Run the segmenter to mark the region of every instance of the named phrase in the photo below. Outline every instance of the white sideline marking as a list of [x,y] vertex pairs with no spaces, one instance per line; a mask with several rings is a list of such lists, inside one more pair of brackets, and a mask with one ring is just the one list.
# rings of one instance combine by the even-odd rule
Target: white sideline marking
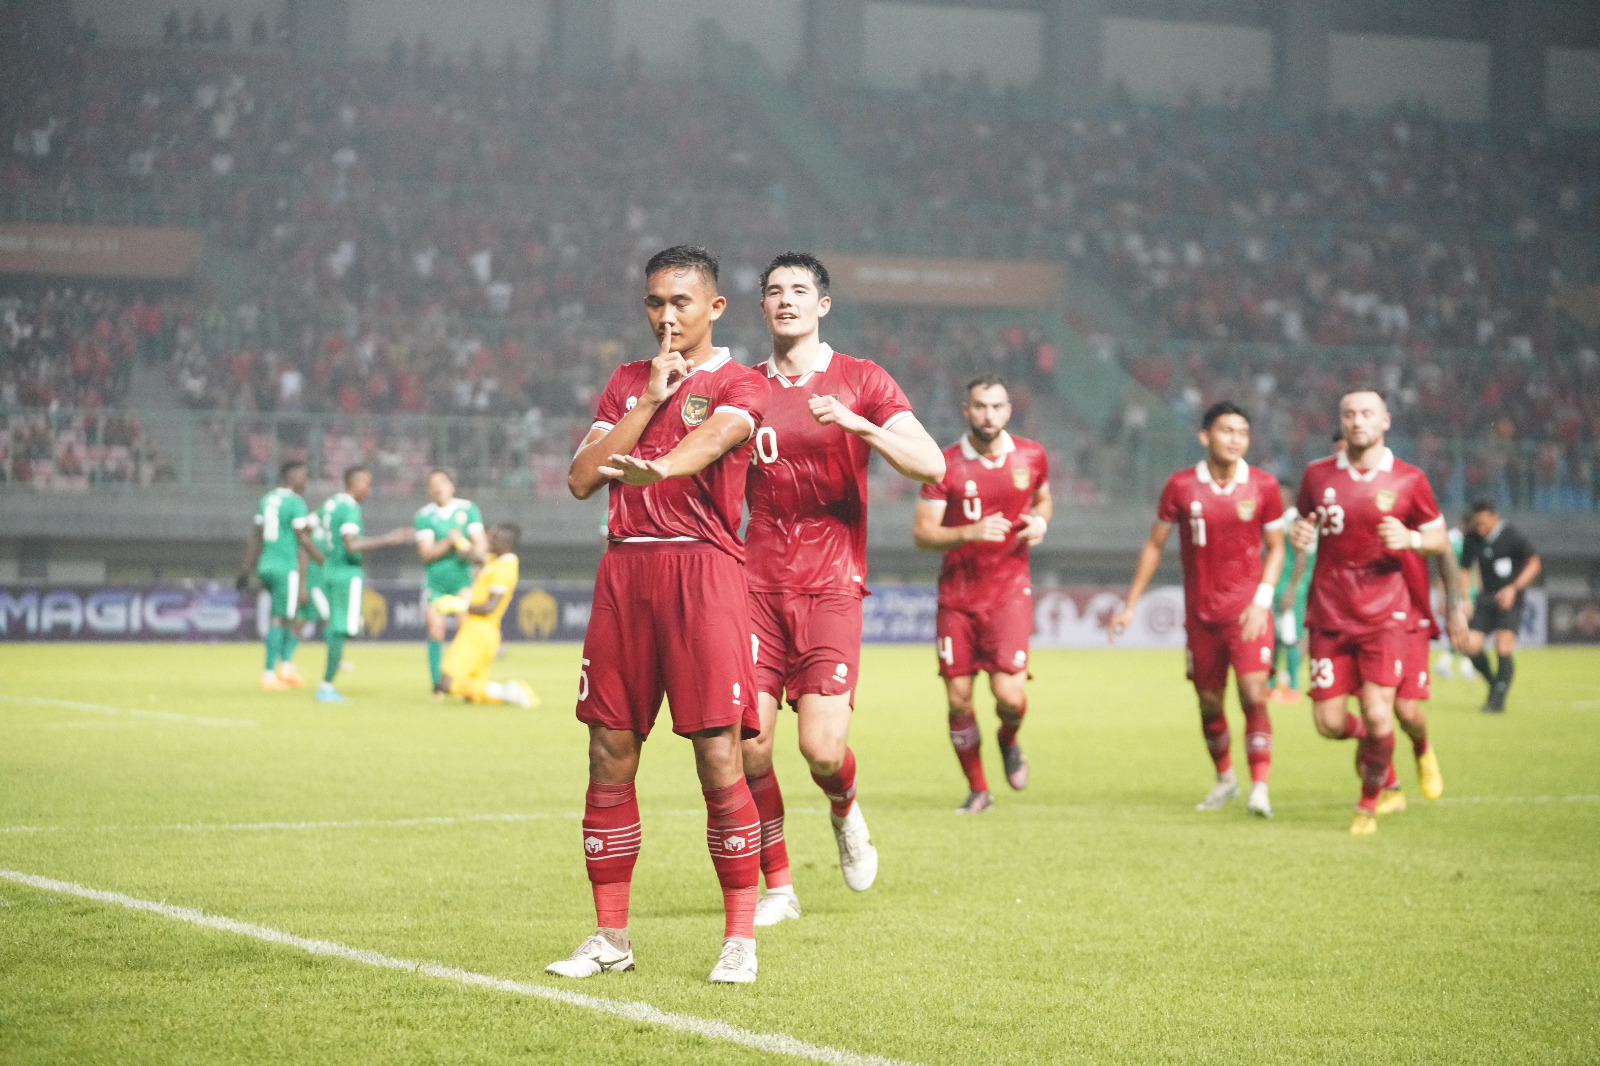
[[[406,827],[503,822],[522,822],[555,819],[580,819],[581,811],[545,812],[422,817],[382,820],[319,821],[234,823],[205,823],[201,822],[142,826],[99,826],[93,827],[16,825],[0,827],[0,834],[55,832],[180,832],[255,831]],[[700,810],[667,810],[651,812],[653,816],[676,817],[703,817],[706,811]],[[819,810],[799,809],[796,813],[823,813]]]
[[501,992],[538,998],[665,1027],[710,1039],[733,1043],[761,1051],[839,1066],[912,1066],[898,1060],[805,1042],[782,1033],[758,1033],[717,1020],[662,1011],[647,1003],[620,1001],[467,971],[433,962],[418,962],[327,941],[300,937],[292,933],[195,910],[0,868],[0,878],[45,891],[80,897],[306,951],[311,954],[338,958],[375,967],[407,971]]
[[0,694],[0,701],[48,706],[108,715],[124,716],[193,725],[254,728],[257,724],[254,720],[193,716],[176,713],[127,708],[41,697]]

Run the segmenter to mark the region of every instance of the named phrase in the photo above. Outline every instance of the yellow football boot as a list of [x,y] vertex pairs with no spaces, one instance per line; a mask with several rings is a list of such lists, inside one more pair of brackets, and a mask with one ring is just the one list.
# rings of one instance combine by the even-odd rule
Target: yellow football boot
[[1442,775],[1435,752],[1431,747],[1416,759],[1416,765],[1420,792],[1427,800],[1436,800],[1441,797],[1444,789]]
[[1381,794],[1376,807],[1376,813],[1381,815],[1402,812],[1406,809],[1407,805],[1405,797],[1402,791],[1397,789],[1385,789]]
[[1349,830],[1352,835],[1374,835],[1377,831],[1377,819],[1374,813],[1358,806]]

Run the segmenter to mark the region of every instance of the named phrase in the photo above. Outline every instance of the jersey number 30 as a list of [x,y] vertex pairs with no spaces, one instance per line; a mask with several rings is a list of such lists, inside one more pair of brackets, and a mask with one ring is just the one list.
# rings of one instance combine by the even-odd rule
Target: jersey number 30
[[770,465],[777,462],[779,456],[776,430],[771,427],[763,427],[756,432],[754,455],[761,463]]

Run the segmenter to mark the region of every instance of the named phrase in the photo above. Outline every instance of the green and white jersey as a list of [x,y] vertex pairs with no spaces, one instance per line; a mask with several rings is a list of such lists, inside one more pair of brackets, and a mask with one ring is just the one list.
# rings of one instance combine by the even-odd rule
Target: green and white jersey
[[[427,547],[458,532],[468,537],[484,529],[479,508],[469,500],[454,498],[442,507],[431,501],[417,512],[414,522],[416,543]],[[432,594],[454,594],[469,586],[472,580],[471,564],[454,548],[425,566],[426,587]]]
[[298,494],[287,488],[279,486],[261,498],[254,520],[260,531],[262,547],[257,566],[258,573],[284,573],[297,570],[299,546],[295,531],[308,526],[308,510],[305,502]]
[[327,554],[327,571],[331,573],[337,572],[360,571],[362,563],[362,554],[349,552],[345,546],[344,537],[346,533],[359,537],[363,534],[362,511],[359,503],[347,493],[341,492],[331,497],[323,506],[328,537],[331,543]]

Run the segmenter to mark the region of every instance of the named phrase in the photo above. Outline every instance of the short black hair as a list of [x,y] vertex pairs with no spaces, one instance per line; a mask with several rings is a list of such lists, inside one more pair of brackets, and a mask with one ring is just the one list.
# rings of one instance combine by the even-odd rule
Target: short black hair
[[1237,404],[1228,400],[1214,402],[1202,413],[1201,426],[1203,430],[1209,430],[1217,419],[1225,415],[1236,415],[1244,419],[1248,425],[1250,421],[1249,416],[1245,410]]
[[521,532],[520,526],[513,522],[505,521],[496,524],[495,530],[504,534],[509,537],[513,547],[519,545]]
[[279,484],[281,485],[287,481],[294,470],[298,468],[308,468],[308,463],[303,459],[291,459],[284,462],[280,467]]
[[964,394],[970,398],[971,391],[980,387],[987,388],[996,386],[1009,389],[1004,379],[997,374],[985,374],[971,380],[965,385]]
[[343,477],[343,485],[348,488],[351,483],[357,474],[364,473],[370,473],[369,468],[362,464],[358,464],[347,468],[344,472]]
[[828,270],[816,256],[808,252],[785,251],[774,257],[764,270],[760,280],[760,291],[764,294],[770,275],[777,269],[787,267],[804,269],[810,273],[818,293],[819,297],[829,295],[831,280]]
[[1349,395],[1360,393],[1371,393],[1377,395],[1387,410],[1388,404],[1386,394],[1375,384],[1367,382],[1358,382],[1342,390],[1340,400]]
[[694,245],[677,245],[659,251],[649,259],[645,267],[644,274],[647,280],[662,270],[695,270],[716,290],[719,274],[719,264],[715,256],[703,247]]
[[1498,515],[1498,506],[1493,499],[1485,497],[1476,499],[1471,503],[1468,514],[1469,518],[1481,513],[1488,513]]
[[443,475],[453,483],[455,479],[451,472],[441,467],[435,467],[428,474],[429,479],[435,475]]

